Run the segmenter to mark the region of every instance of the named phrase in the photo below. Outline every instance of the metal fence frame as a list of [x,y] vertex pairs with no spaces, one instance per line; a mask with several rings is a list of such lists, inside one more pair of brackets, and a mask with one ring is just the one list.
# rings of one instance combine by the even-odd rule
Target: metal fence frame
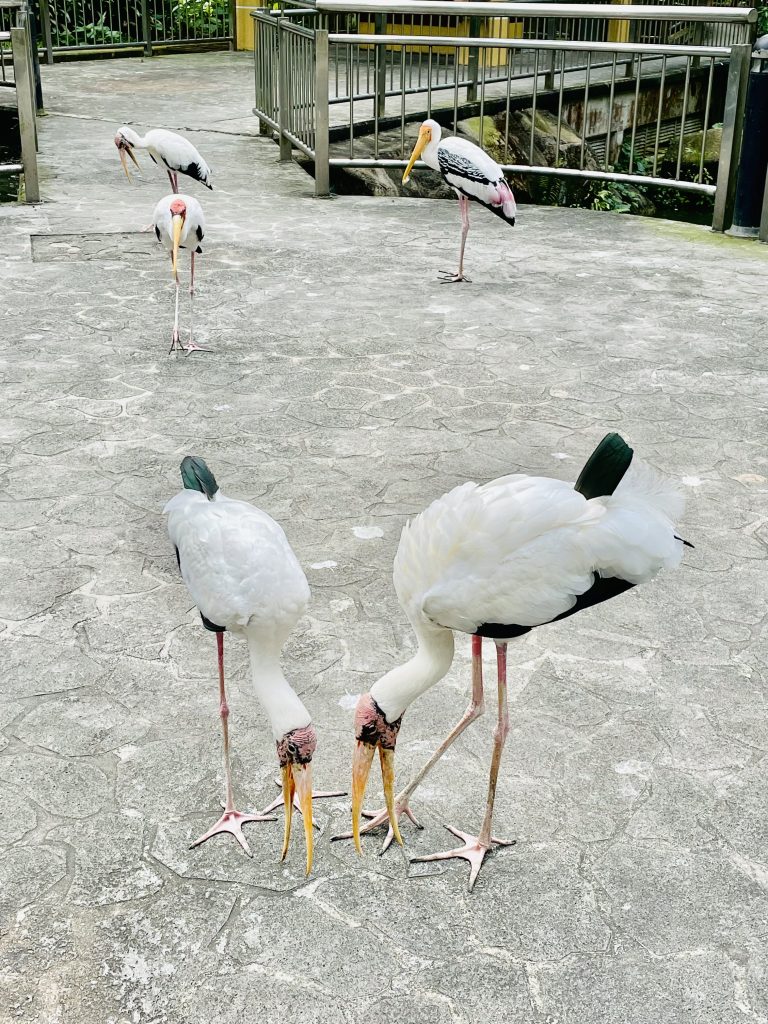
[[57,55],[97,55],[105,52],[136,53],[151,56],[154,49],[185,48],[208,48],[213,45],[225,45],[231,50],[236,48],[236,0],[224,0],[226,11],[226,29],[225,33],[215,32],[184,33],[181,29],[176,30],[173,17],[174,0],[116,0],[118,24],[104,24],[102,34],[106,35],[113,31],[127,34],[128,39],[112,42],[107,39],[87,41],[83,27],[83,38],[71,43],[61,43],[58,16],[65,18],[74,11],[78,17],[93,19],[86,27],[93,27],[93,21],[103,9],[96,0],[33,0],[38,10],[42,36],[41,43],[48,64],[52,63]]
[[[10,175],[23,173],[25,202],[36,203],[40,201],[40,195],[37,160],[38,141],[37,136],[37,109],[42,97],[38,95],[35,56],[29,14],[22,0],[0,0],[0,7],[5,11],[15,11],[14,24],[6,31],[0,32],[0,47],[5,43],[10,43],[13,68],[13,85],[16,91],[21,153],[21,163],[0,164],[0,174]],[[3,58],[3,84],[11,84],[6,78]]]
[[[283,0],[282,10],[255,10],[255,33],[256,113],[263,131],[275,131],[280,142],[281,159],[288,160],[294,147],[315,162],[315,195],[327,196],[331,167],[405,168],[406,159],[380,159],[376,147],[374,158],[355,158],[353,146],[355,101],[374,100],[373,135],[377,135],[387,96],[401,96],[400,122],[403,139],[405,122],[416,119],[405,114],[405,77],[397,88],[388,88],[381,72],[391,54],[399,48],[402,65],[406,48],[453,49],[457,55],[454,82],[454,126],[457,120],[459,87],[466,90],[466,102],[476,104],[481,120],[486,99],[485,54],[489,51],[507,51],[506,75],[496,75],[495,82],[511,80],[511,54],[527,51],[535,54],[532,93],[535,106],[539,80],[559,97],[557,125],[561,123],[565,74],[585,66],[588,93],[590,68],[610,66],[610,112],[618,65],[635,81],[638,98],[644,61],[659,60],[662,68],[657,119],[656,149],[662,117],[664,74],[668,58],[684,58],[685,80],[679,150],[681,154],[691,69],[709,61],[710,72],[705,123],[708,117],[714,62],[729,64],[717,184],[704,182],[701,167],[698,181],[680,180],[680,155],[674,178],[658,176],[655,157],[651,174],[622,173],[609,168],[607,146],[604,170],[584,169],[584,148],[579,168],[503,163],[505,172],[674,187],[715,196],[713,230],[724,231],[732,221],[749,65],[757,13],[749,9],[585,4],[442,2],[430,0],[319,0],[315,3]],[[341,14],[385,16],[390,14],[468,18],[511,19],[547,17],[547,21],[577,17],[637,24],[647,23],[725,26],[735,42],[718,46],[586,41],[582,39],[539,39],[376,32],[372,33],[328,31],[328,19]],[[332,95],[330,57],[333,47],[365,47],[373,64],[374,92],[348,88],[349,96]],[[350,156],[330,156],[330,109],[334,103],[349,102]],[[458,51],[474,55],[473,77],[459,79]],[[582,55],[583,65],[566,60],[568,55]],[[301,59],[297,60],[296,38],[302,38]],[[432,89],[427,86],[429,116]],[[509,110],[509,87],[507,83],[507,118]]]

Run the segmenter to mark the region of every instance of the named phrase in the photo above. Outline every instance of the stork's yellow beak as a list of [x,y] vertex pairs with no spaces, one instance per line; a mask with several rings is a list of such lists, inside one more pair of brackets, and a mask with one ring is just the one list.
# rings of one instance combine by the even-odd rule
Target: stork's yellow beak
[[[360,837],[360,818],[365,790],[376,746],[358,740],[353,754],[352,777],[352,832],[357,853],[362,855],[362,847]],[[395,839],[402,847],[403,841],[399,830],[394,801],[394,750],[384,748],[381,744],[377,744],[380,757],[384,795],[390,822]]]
[[131,149],[121,147],[119,150],[120,159],[127,178],[132,184],[132,180],[126,158],[126,155],[130,157],[136,168],[140,170],[140,166]]
[[426,146],[431,140],[431,130],[422,126],[420,130],[418,138],[414,147],[408,164],[402,178],[402,184],[408,183],[413,166],[420,156]]
[[183,228],[184,220],[182,214],[175,214],[172,218],[172,237],[173,241],[172,256],[172,272],[176,280],[178,280],[177,265],[177,260],[181,233]]
[[281,860],[285,860],[289,845],[292,820],[294,792],[297,796],[303,819],[306,845],[306,875],[311,873],[313,858],[312,780],[312,764],[296,764],[288,763],[282,767],[284,805],[285,809],[285,829]]

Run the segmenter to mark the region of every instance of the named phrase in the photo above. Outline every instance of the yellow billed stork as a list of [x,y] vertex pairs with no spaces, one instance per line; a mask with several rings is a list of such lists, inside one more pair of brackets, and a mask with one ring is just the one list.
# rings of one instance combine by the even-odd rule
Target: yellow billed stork
[[441,125],[429,118],[422,123],[417,140],[402,179],[404,185],[408,181],[415,162],[420,157],[428,167],[440,173],[444,180],[458,195],[462,224],[458,272],[440,272],[440,279],[445,283],[471,282],[463,270],[464,249],[469,227],[469,200],[478,201],[513,227],[516,219],[516,205],[513,193],[505,178],[501,166],[479,147],[466,139],[455,137],[442,138]]
[[[482,637],[492,638],[497,647],[498,711],[485,815],[477,837],[447,826],[463,842],[459,848],[413,860],[463,858],[470,862],[470,891],[489,849],[508,842],[492,836],[492,816],[499,764],[508,730],[506,648],[510,639],[609,599],[680,564],[684,543],[674,528],[683,508],[683,499],[675,487],[637,459],[619,435],[609,433],[597,447],[575,483],[514,473],[481,485],[469,481],[445,494],[404,527],[394,563],[393,578],[397,596],[416,634],[419,649],[411,660],[385,674],[358,700],[355,716],[356,741],[352,774],[352,833],[334,838],[353,838],[360,853],[360,835],[389,820],[385,850],[394,836],[402,845],[397,819],[404,813],[410,817],[409,797],[444,752],[474,719],[483,713]],[[411,703],[447,673],[454,655],[453,630],[472,635],[472,699],[464,716],[409,785],[394,797],[394,750],[403,715]],[[379,750],[387,809],[376,813],[361,831],[359,816],[375,749]]]
[[308,583],[281,527],[265,513],[247,502],[227,498],[220,490],[214,476],[202,458],[187,456],[180,465],[184,489],[169,501],[164,508],[181,575],[199,611],[205,627],[216,634],[219,672],[219,708],[223,731],[226,798],[223,815],[216,824],[192,844],[192,848],[221,833],[231,833],[250,856],[241,825],[249,821],[274,820],[262,814],[245,814],[235,809],[229,760],[228,709],[224,683],[223,632],[228,630],[245,637],[249,648],[252,686],[269,719],[281,769],[285,815],[285,829],[281,860],[287,855],[295,799],[302,811],[306,841],[306,870],[309,875],[313,858],[312,811],[312,759],[316,746],[316,733],[308,711],[284,675],[279,658],[285,641],[306,608],[310,595]]
[[213,188],[211,181],[211,170],[196,148],[185,138],[173,132],[163,129],[151,129],[143,137],[130,127],[125,125],[119,128],[114,141],[119,153],[122,165],[129,182],[131,178],[126,156],[130,157],[136,167],[141,168],[134,154],[134,149],[145,149],[153,161],[166,168],[173,192],[178,192],[178,174],[180,173],[200,182],[209,189]]
[[[189,353],[193,351],[206,351],[193,341],[194,289],[195,255],[202,253],[201,244],[204,238],[205,220],[200,203],[192,197],[174,193],[163,198],[156,205],[153,217],[153,224],[156,236],[170,254],[175,285],[175,314],[171,348],[169,354],[174,351],[177,346]],[[179,249],[185,248],[190,251],[190,332],[188,344],[184,345],[179,338],[179,282],[177,262]]]

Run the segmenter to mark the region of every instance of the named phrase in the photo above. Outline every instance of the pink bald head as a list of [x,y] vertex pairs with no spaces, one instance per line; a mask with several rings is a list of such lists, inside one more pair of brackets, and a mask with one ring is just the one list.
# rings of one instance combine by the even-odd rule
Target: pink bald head
[[175,198],[170,205],[170,211],[172,215],[179,215],[183,217],[186,215],[186,204],[181,198]]
[[358,741],[373,746],[380,745],[383,749],[395,750],[398,732],[402,721],[402,716],[392,723],[387,722],[386,717],[370,693],[360,695],[355,712],[355,736]]
[[281,766],[292,764],[306,765],[310,763],[317,745],[317,735],[314,727],[311,723],[307,726],[295,729],[285,734],[276,744],[278,760]]

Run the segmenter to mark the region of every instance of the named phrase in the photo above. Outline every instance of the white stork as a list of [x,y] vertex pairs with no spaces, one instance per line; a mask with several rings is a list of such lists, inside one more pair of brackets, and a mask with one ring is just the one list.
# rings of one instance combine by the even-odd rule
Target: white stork
[[[402,845],[397,819],[404,813],[412,819],[409,797],[444,752],[474,719],[483,713],[482,637],[492,638],[497,646],[498,710],[485,816],[477,837],[448,827],[464,844],[456,849],[413,860],[463,858],[470,862],[470,891],[488,851],[496,844],[507,845],[491,833],[497,775],[508,727],[505,649],[510,639],[613,597],[679,564],[685,542],[676,534],[674,523],[682,513],[683,499],[676,489],[649,467],[632,460],[633,452],[617,434],[608,434],[590,457],[575,485],[558,480],[514,474],[480,485],[471,482],[458,486],[434,502],[404,528],[395,559],[393,576],[397,596],[418,638],[418,651],[411,660],[387,673],[358,701],[355,717],[356,744],[352,775],[352,833],[357,849],[361,852],[359,815],[373,754],[379,749],[387,810],[371,814],[365,832],[389,820],[385,850],[394,836]],[[472,699],[464,716],[409,785],[394,798],[394,750],[404,711],[422,693],[439,681],[451,667],[454,651],[453,630],[472,635]]]
[[312,820],[312,758],[316,745],[316,732],[307,709],[285,678],[280,662],[281,648],[308,604],[310,593],[307,580],[281,527],[262,511],[248,503],[224,496],[204,459],[188,456],[180,463],[184,489],[165,505],[169,534],[176,551],[180,572],[207,629],[216,633],[219,669],[220,714],[223,729],[226,794],[224,813],[216,824],[192,844],[192,848],[219,833],[230,832],[250,856],[241,825],[248,821],[275,820],[262,814],[243,814],[235,809],[229,760],[228,709],[225,690],[223,660],[223,632],[228,630],[245,637],[249,648],[252,684],[270,722],[281,769],[285,809],[285,832],[281,859],[285,858],[289,844],[293,805],[296,797],[303,816],[307,850],[306,869],[310,874],[313,853]]
[[[206,351],[194,342],[193,335],[195,255],[202,253],[201,244],[204,238],[205,220],[200,203],[192,197],[179,194],[173,194],[165,197],[157,203],[153,217],[153,224],[156,236],[170,254],[175,284],[175,315],[170,354],[177,346],[189,353],[193,351]],[[177,265],[179,248],[187,248],[190,252],[190,334],[187,346],[181,343],[179,335],[179,281]]]
[[469,226],[469,200],[476,200],[514,227],[516,218],[516,205],[514,196],[500,166],[478,146],[465,139],[452,137],[441,140],[442,128],[436,121],[429,119],[422,123],[417,140],[402,179],[406,184],[416,161],[420,156],[428,167],[440,173],[447,184],[452,187],[458,196],[462,222],[459,268],[456,273],[440,272],[442,283],[470,282],[463,272],[464,249]]
[[211,181],[211,170],[196,148],[184,137],[164,129],[152,129],[143,137],[128,126],[123,126],[118,130],[114,141],[119,153],[121,162],[127,177],[131,181],[126,155],[132,160],[136,167],[140,167],[132,150],[143,149],[147,150],[153,162],[161,164],[166,169],[173,192],[178,193],[178,174],[180,173],[200,182],[209,189],[213,188]]

